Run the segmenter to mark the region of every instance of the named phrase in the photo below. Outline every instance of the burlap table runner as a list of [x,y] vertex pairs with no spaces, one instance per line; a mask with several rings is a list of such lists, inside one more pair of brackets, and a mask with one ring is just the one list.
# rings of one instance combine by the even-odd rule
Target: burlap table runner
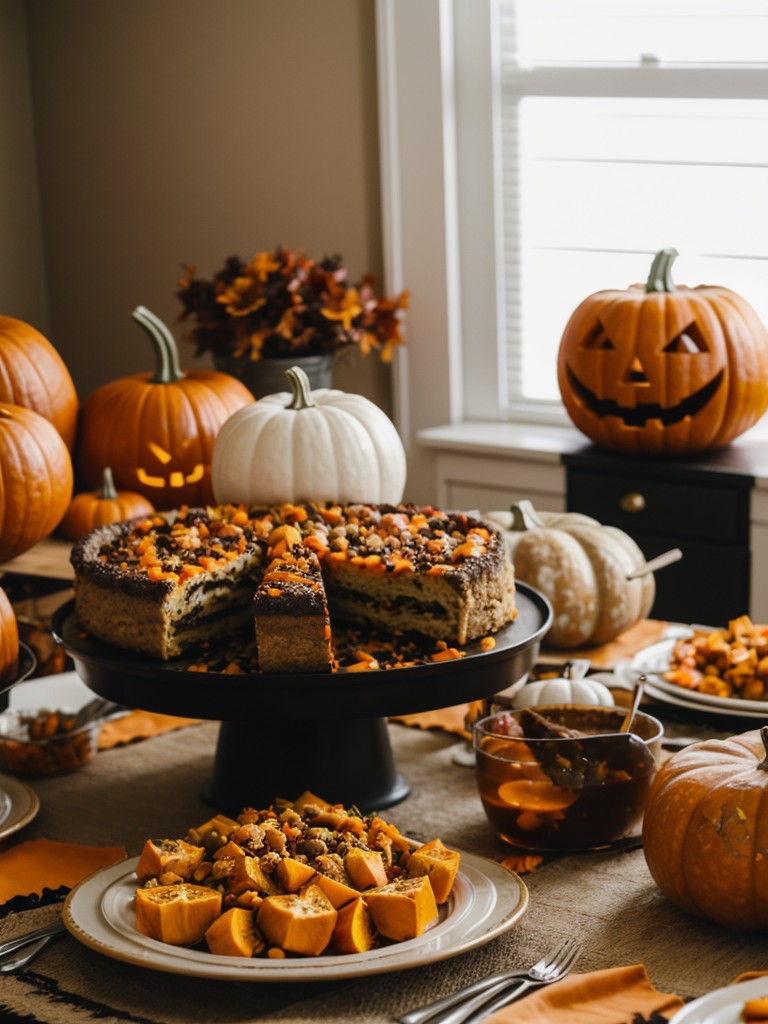
[[[428,999],[435,998],[498,968],[528,965],[560,939],[577,934],[585,938],[585,950],[576,970],[582,972],[637,963],[645,963],[652,983],[660,990],[691,998],[731,982],[742,971],[768,969],[768,948],[764,937],[742,935],[687,917],[666,903],[649,876],[641,849],[628,852],[578,855],[550,862],[524,878],[531,894],[528,912],[509,933],[478,949],[440,963],[351,981],[289,985],[232,983],[176,976],[121,963],[86,948],[67,934],[48,947],[22,975],[0,976],[0,1020],[68,1024],[98,1021],[132,1021],[138,1024],[187,1024],[194,1020],[231,1024],[264,1020],[295,1022],[357,1021],[383,1022]],[[123,846],[137,855],[146,836],[181,835],[189,825],[206,820],[211,810],[199,797],[212,765],[218,725],[205,723],[128,746],[100,752],[93,763],[70,777],[34,783],[41,801],[41,813],[23,832],[24,840],[41,836],[64,841]],[[442,732],[389,726],[397,764],[412,786],[411,796],[386,814],[404,831],[420,839],[441,836],[447,844],[498,860],[508,851],[489,831],[476,791],[473,771],[453,763],[451,753],[457,739]],[[32,927],[59,911],[47,906],[0,919],[0,938]],[[258,752],[258,728],[254,726],[254,752]]]

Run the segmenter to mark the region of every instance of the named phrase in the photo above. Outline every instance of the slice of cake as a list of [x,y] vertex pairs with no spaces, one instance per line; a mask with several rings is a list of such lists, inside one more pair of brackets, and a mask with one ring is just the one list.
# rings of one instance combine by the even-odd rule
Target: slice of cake
[[272,560],[255,594],[253,608],[260,672],[330,672],[333,667],[330,621],[319,561],[315,553],[299,544]]

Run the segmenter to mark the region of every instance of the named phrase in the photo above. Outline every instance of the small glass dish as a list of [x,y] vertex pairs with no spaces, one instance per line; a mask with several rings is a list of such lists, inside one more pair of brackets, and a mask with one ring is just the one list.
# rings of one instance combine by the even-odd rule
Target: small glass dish
[[645,801],[657,769],[663,731],[660,721],[640,711],[636,713],[631,733],[618,732],[625,714],[622,709],[573,705],[551,705],[542,707],[499,711],[476,722],[473,731],[478,789],[487,818],[498,836],[512,845],[528,850],[564,852],[600,848],[639,835]]
[[36,712],[25,710],[6,710],[0,714],[0,766],[7,772],[14,775],[41,776],[64,774],[78,769],[91,761],[97,750],[102,721],[90,721],[75,729],[77,711],[64,708],[54,710],[42,709]]

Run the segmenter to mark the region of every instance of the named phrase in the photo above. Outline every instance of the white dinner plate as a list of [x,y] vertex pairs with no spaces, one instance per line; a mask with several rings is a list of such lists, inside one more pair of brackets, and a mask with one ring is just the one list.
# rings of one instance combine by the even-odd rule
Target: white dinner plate
[[512,927],[526,912],[529,892],[519,876],[494,862],[464,852],[449,902],[437,922],[420,937],[359,954],[277,959],[219,956],[200,949],[172,946],[149,938],[138,932],[135,923],[134,894],[138,884],[134,873],[139,858],[125,860],[94,873],[73,889],[65,901],[63,919],[70,933],[85,945],[115,959],[156,970],[211,979],[262,982],[335,980],[395,971],[445,959],[484,944]]
[[768,703],[764,704],[761,711],[754,711],[740,708],[733,710],[720,708],[689,698],[689,691],[681,688],[680,694],[667,692],[657,688],[654,682],[647,682],[644,689],[644,694],[649,698],[672,707],[693,711],[700,715],[711,716],[716,719],[725,716],[730,719],[735,718],[741,718],[765,722],[768,718]]
[[689,1003],[674,1015],[668,1024],[743,1024],[741,1013],[745,1000],[768,997],[768,977],[763,977],[724,987],[707,994]]
[[75,671],[61,673],[30,679],[16,685],[9,693],[9,708],[15,710],[35,710],[46,707],[50,708],[65,707],[77,710],[94,698],[95,694],[80,679]]
[[0,840],[16,832],[32,821],[39,811],[39,801],[35,792],[26,784],[8,775],[0,774]]
[[[668,639],[657,643],[638,652],[632,660],[631,665],[632,672],[645,674],[655,694],[655,699],[675,703],[695,708],[746,717],[768,717],[768,701],[760,701],[719,697],[715,695],[702,693],[670,682],[664,679],[662,673],[669,670],[675,639]],[[646,692],[651,696],[651,690],[646,686]]]

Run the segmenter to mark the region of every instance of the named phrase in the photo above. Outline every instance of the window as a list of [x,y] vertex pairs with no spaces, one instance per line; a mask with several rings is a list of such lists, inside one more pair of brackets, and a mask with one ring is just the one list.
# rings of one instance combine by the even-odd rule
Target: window
[[408,360],[400,379],[401,429],[467,420],[566,421],[559,402],[555,366],[559,340],[571,311],[590,292],[644,280],[655,250],[673,246],[680,252],[674,275],[679,284],[724,284],[743,294],[768,324],[768,63],[768,0],[444,0],[415,4],[408,0],[378,0],[385,195],[389,265],[395,285],[412,287]]

